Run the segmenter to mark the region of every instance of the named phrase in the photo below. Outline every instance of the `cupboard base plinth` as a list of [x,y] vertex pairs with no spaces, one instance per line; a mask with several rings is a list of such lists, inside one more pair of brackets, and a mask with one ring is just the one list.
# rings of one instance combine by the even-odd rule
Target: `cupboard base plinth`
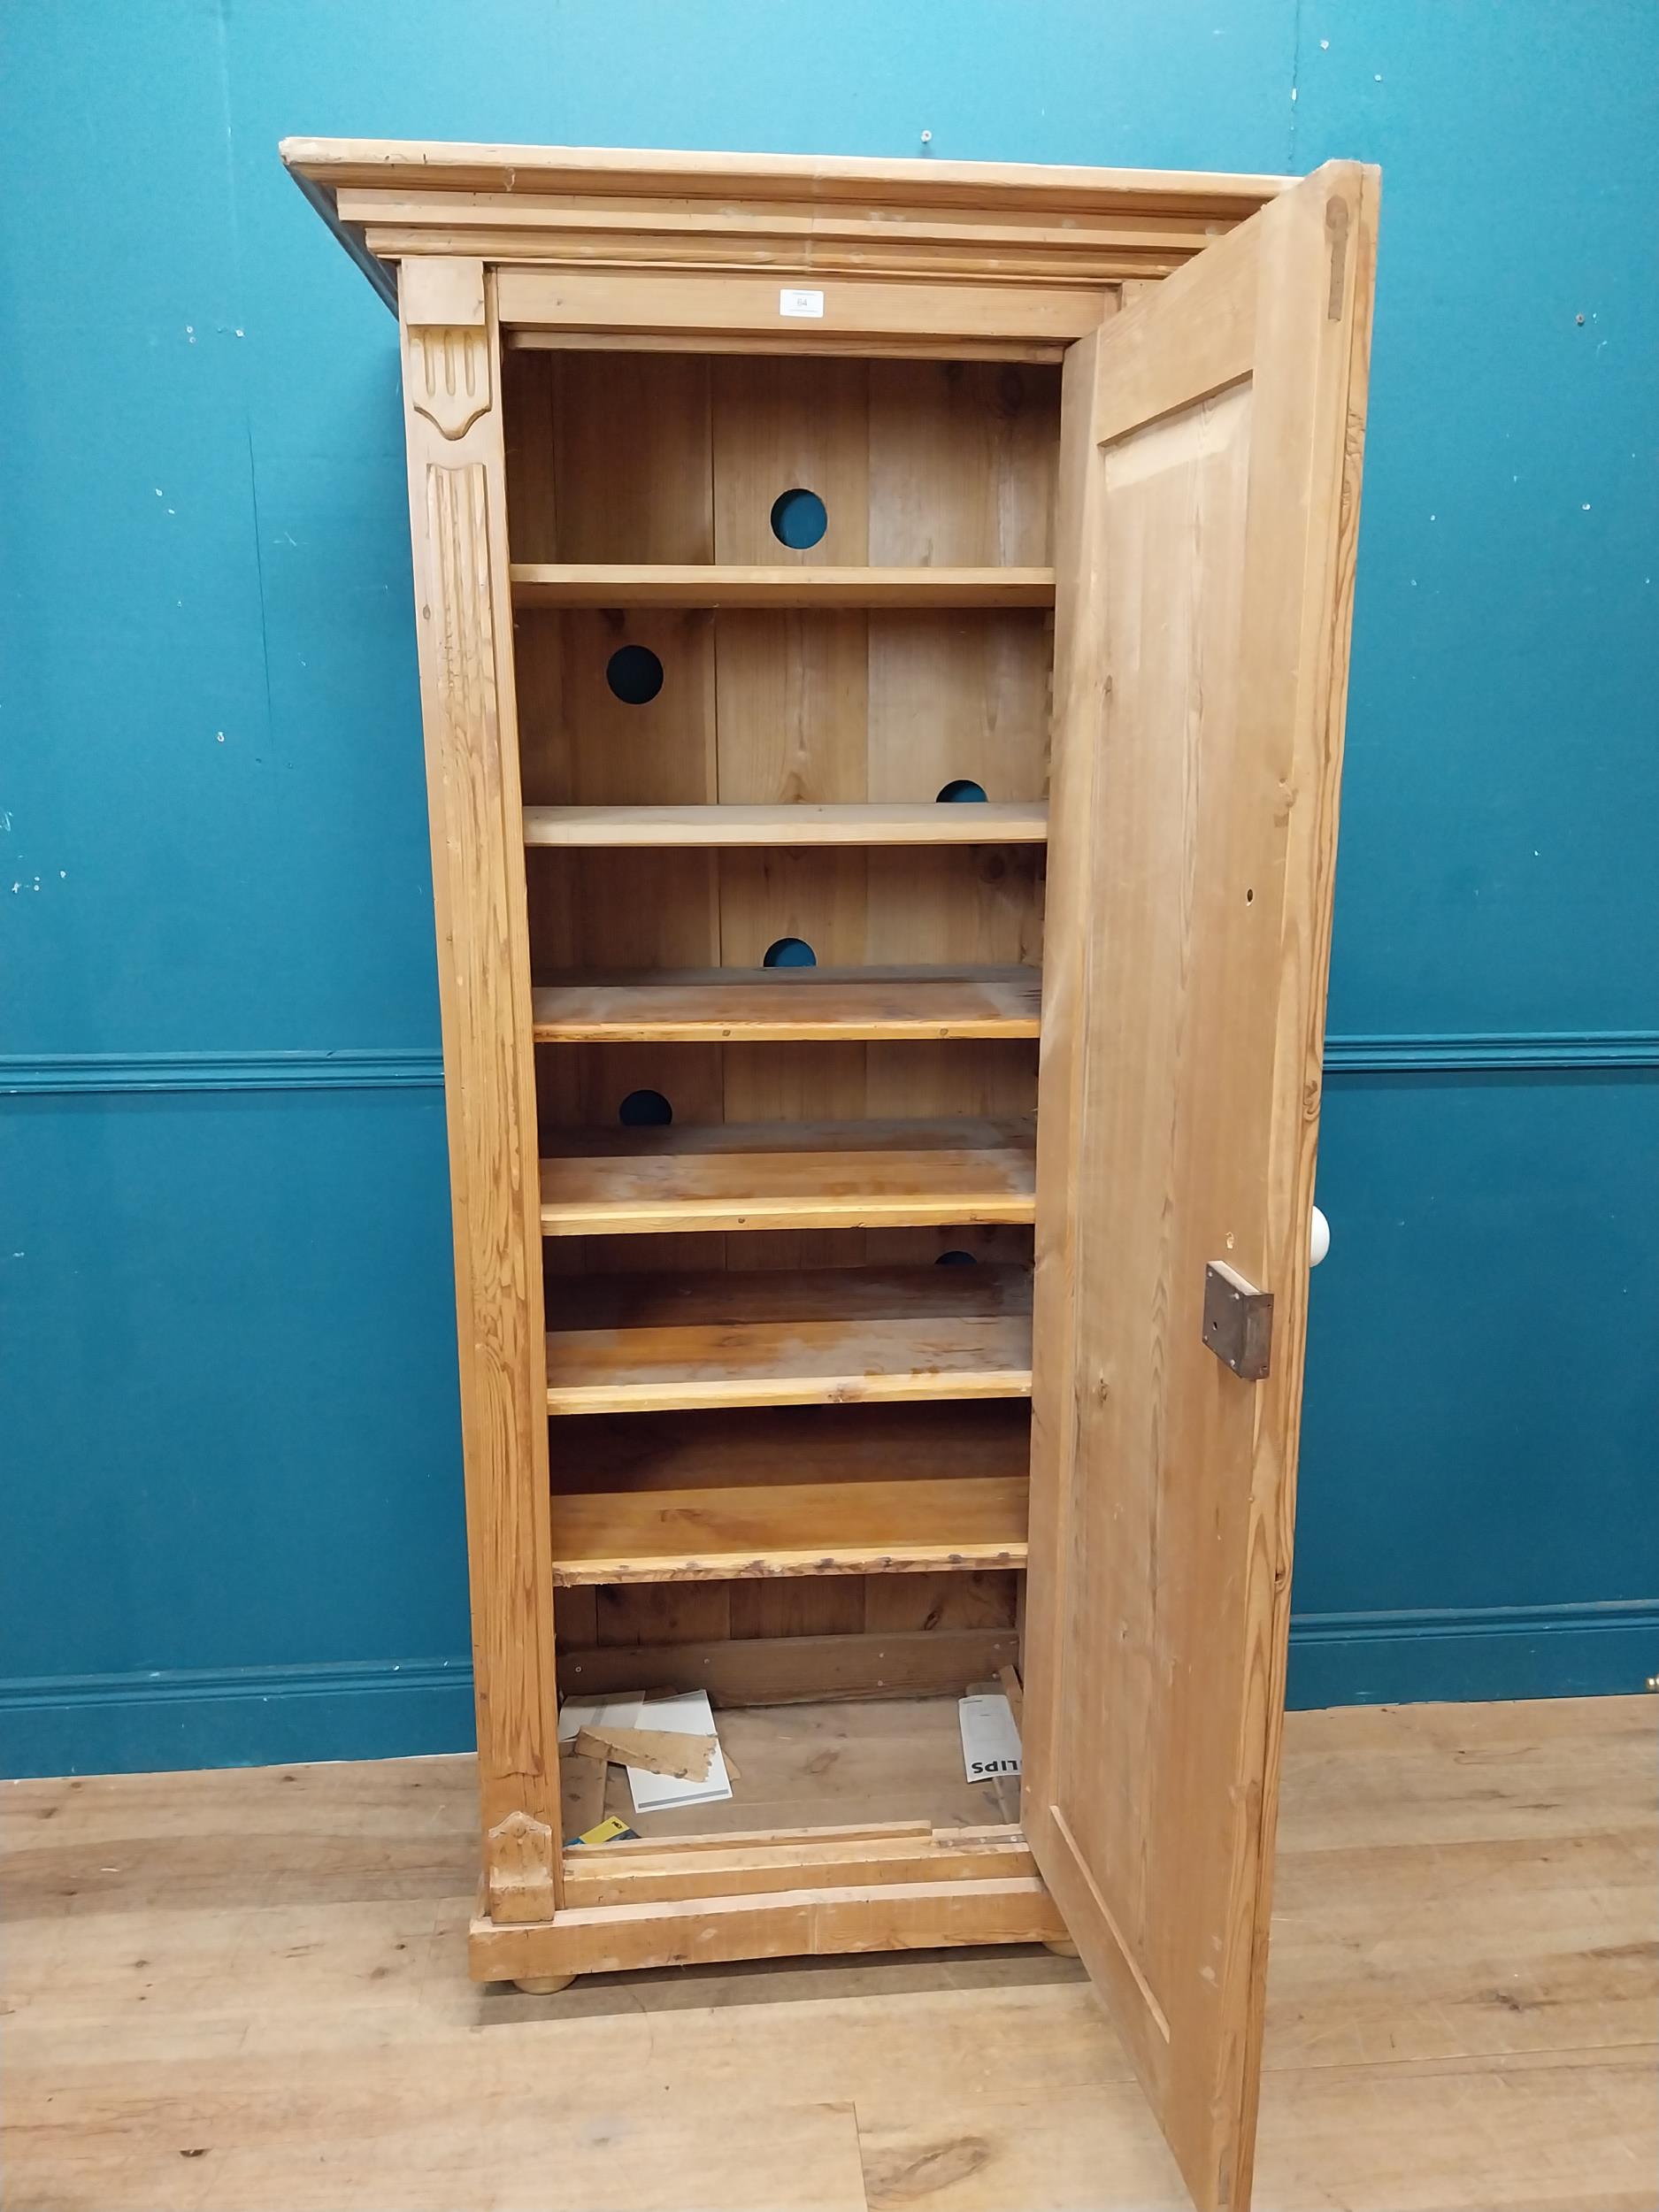
[[943,1881],[830,1890],[814,1889],[571,1909],[541,1923],[509,1925],[480,1915],[471,1924],[468,1963],[477,1981],[544,1981],[581,1974],[761,1959],[1010,1943],[1064,1942],[1064,1924],[1041,1879],[1023,1878]]

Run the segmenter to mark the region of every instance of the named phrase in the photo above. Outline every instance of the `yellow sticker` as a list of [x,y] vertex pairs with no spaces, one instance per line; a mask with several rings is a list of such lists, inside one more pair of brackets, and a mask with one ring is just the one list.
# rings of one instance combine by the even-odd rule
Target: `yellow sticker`
[[601,1845],[621,1839],[637,1839],[637,1832],[618,1816],[608,1816],[599,1823],[573,1839],[574,1844],[590,1846]]

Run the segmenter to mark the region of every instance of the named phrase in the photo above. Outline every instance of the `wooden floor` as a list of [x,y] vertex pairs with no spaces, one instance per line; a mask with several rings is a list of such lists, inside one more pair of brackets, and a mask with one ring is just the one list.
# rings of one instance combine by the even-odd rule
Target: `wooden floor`
[[[1157,2212],[1186,2203],[1118,2044],[1075,1967],[1040,1952],[958,1954],[624,1976],[542,1999],[467,1984],[462,1937],[473,1882],[470,1762],[453,1760],[7,1785],[4,2203],[12,2210],[325,2212]],[[1651,2212],[1659,2198],[1655,1701],[1633,1700],[1340,1711],[1290,1719],[1257,2195],[1258,2212]]]

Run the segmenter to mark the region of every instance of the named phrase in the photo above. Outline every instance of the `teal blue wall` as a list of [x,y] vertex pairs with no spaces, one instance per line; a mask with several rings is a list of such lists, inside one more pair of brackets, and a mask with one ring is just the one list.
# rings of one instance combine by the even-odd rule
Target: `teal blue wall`
[[278,167],[286,132],[911,155],[926,128],[937,156],[1302,171],[1336,153],[1383,164],[1384,224],[1320,1189],[1337,1240],[1315,1284],[1292,1690],[1302,1702],[1630,1688],[1659,1663],[1659,983],[1655,527],[1659,13],[1647,1],[1445,0],[85,0],[4,10],[0,182],[5,527],[0,534],[0,918],[4,936],[0,1712],[14,1763],[35,1770],[310,1758],[449,1747],[469,1735],[465,1610],[435,1001],[393,322]]

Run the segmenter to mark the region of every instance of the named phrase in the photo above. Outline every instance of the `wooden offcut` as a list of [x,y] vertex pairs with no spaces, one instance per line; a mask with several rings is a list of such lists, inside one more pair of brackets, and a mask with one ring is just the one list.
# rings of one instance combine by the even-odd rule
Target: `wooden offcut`
[[585,1726],[579,1729],[575,1740],[577,1755],[640,1768],[647,1771],[694,1782],[706,1780],[718,1741],[715,1737],[641,1726],[605,1728]]

